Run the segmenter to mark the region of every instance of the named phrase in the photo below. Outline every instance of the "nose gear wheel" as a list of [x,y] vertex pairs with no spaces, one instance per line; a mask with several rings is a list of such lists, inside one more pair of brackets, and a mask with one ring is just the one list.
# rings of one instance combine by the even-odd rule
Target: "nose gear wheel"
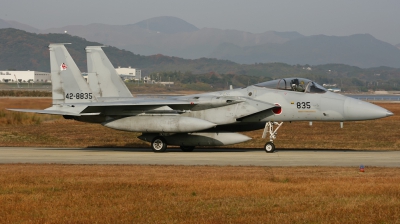
[[[263,132],[262,138],[266,138],[267,133],[269,133],[269,139],[270,141],[265,144],[264,149],[267,153],[273,153],[275,150],[275,146],[273,142],[276,138],[277,132],[283,123],[284,122],[277,123],[279,122],[273,122],[269,121],[268,123],[267,121]],[[277,126],[274,131],[274,125],[278,125]]]

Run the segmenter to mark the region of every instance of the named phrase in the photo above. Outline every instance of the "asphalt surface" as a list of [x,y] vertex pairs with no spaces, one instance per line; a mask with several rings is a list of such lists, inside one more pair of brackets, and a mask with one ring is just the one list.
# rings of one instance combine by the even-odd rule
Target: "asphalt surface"
[[70,164],[142,164],[165,165],[211,165],[252,166],[355,166],[357,167],[361,165],[368,166],[393,167],[400,167],[400,151],[360,151],[320,150],[278,150],[274,153],[267,153],[260,149],[196,149],[192,152],[183,152],[178,149],[169,149],[164,153],[153,153],[150,148],[49,148],[27,147],[0,147],[0,163],[43,163]]

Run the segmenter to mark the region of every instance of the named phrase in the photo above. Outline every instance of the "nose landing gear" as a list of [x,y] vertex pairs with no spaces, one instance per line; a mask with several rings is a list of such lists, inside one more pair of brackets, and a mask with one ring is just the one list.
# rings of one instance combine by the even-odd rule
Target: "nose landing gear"
[[264,146],[264,148],[267,154],[268,153],[273,153],[275,150],[275,146],[273,142],[267,142]]
[[[266,138],[267,132],[269,133],[270,137],[269,136],[270,141],[265,144],[264,149],[266,152],[267,153],[273,153],[275,150],[275,146],[273,142],[276,139],[277,131],[281,126],[283,123],[284,122],[277,123],[279,122],[274,122],[268,121],[270,122],[266,122],[266,123],[262,137],[262,138]],[[274,125],[278,125],[275,130],[274,129]]]

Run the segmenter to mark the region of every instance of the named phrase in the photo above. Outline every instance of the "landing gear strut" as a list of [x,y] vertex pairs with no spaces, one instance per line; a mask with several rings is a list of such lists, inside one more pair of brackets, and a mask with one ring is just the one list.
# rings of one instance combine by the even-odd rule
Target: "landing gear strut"
[[[275,146],[273,142],[276,139],[277,131],[281,126],[283,123],[284,122],[277,123],[279,122],[273,122],[269,121],[271,122],[266,122],[266,123],[262,137],[262,138],[266,138],[266,137],[268,131],[270,136],[270,141],[265,144],[264,149],[266,152],[267,153],[273,153],[275,150]],[[274,125],[278,125],[275,130],[274,129]]]

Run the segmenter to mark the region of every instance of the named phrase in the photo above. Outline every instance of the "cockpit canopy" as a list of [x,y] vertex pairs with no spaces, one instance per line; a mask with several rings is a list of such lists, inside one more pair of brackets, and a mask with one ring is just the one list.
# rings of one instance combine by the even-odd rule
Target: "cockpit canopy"
[[267,88],[284,90],[300,92],[313,93],[324,93],[327,91],[325,88],[318,84],[308,79],[300,78],[282,78],[284,79],[273,80],[257,84],[255,86]]

